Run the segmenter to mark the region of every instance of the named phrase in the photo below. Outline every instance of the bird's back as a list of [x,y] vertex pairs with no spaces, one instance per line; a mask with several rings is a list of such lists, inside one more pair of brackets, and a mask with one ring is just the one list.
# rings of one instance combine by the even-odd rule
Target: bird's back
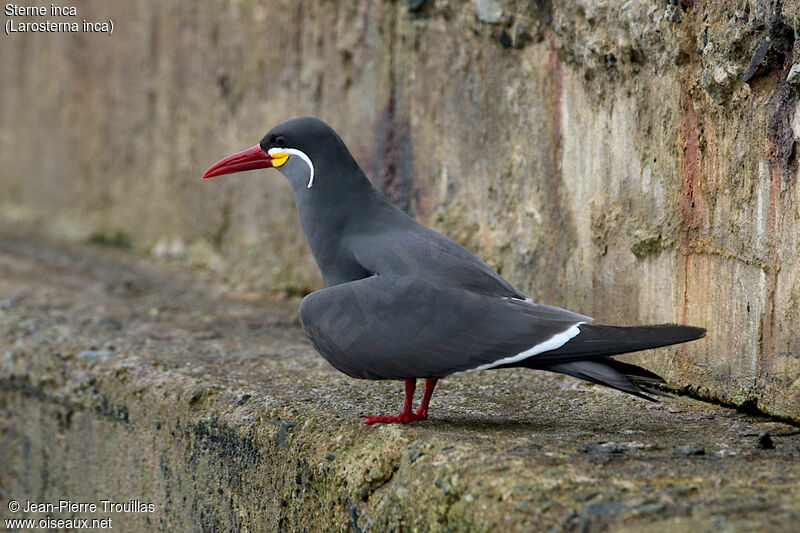
[[357,262],[371,273],[405,276],[464,289],[485,295],[514,298],[523,300],[527,297],[515,288],[485,263],[461,245],[415,220],[382,197],[368,217],[360,221],[358,226],[351,231],[352,237],[347,244]]

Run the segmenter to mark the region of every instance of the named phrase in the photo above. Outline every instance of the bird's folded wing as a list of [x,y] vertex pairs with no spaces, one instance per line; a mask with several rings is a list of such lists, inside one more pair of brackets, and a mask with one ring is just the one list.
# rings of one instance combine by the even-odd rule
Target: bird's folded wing
[[410,232],[408,228],[401,228],[397,231],[386,231],[373,235],[360,235],[358,239],[354,239],[352,247],[355,258],[368,272],[423,279],[439,284],[458,287],[482,294],[515,298],[524,300],[526,296],[515,288],[485,263],[462,246],[448,238],[424,226],[415,223]]
[[334,286],[312,293],[303,300],[300,311],[303,328],[319,352],[338,369],[354,377],[373,379],[393,379],[441,377],[455,373],[507,364],[560,346],[578,333],[577,325],[592,319],[565,310],[503,297],[493,297],[446,285],[441,285],[404,276],[376,275],[369,278]]

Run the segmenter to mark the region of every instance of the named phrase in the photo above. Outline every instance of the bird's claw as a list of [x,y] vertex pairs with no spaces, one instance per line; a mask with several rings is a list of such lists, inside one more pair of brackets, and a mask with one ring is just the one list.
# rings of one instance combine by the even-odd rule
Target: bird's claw
[[406,424],[408,423],[427,419],[427,411],[418,410],[415,412],[402,412],[397,415],[368,415],[364,417],[364,424],[370,425],[376,423],[401,423]]

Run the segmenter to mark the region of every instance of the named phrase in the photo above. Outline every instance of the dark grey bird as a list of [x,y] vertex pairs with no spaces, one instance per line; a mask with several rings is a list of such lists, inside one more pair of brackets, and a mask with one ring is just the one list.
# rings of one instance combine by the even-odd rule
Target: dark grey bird
[[[405,380],[406,399],[401,412],[394,416],[367,416],[364,422],[409,422],[427,418],[428,404],[438,379],[465,372],[513,367],[522,367],[562,373],[648,399],[659,392],[651,387],[664,382],[658,375],[643,368],[611,358],[615,355],[690,341],[705,336],[705,329],[681,325],[660,325],[621,327],[590,324],[591,318],[560,308],[537,304],[462,246],[411,218],[387,200],[371,184],[340,137],[329,125],[315,118],[301,117],[281,123],[266,134],[258,145],[221,160],[205,172],[204,178],[259,168],[275,167],[291,182],[302,227],[327,287],[305,296],[299,308],[302,327],[318,352],[337,369],[353,378]],[[411,411],[417,378],[426,378],[426,390],[418,410]]]

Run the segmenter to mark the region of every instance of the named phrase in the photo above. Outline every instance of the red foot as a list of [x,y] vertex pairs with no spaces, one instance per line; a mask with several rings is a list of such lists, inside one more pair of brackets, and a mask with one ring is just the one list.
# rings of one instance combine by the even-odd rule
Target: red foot
[[427,413],[423,416],[419,415],[415,412],[402,412],[397,415],[366,415],[363,422],[367,425],[377,423],[401,423],[405,424],[420,420],[425,420],[427,417]]
[[377,423],[401,423],[405,424],[416,421],[428,419],[428,405],[437,381],[436,379],[426,379],[426,389],[421,403],[418,409],[413,413],[411,407],[416,386],[416,379],[411,378],[405,380],[405,390],[406,394],[405,401],[403,408],[398,415],[366,415],[363,422],[367,425]]

